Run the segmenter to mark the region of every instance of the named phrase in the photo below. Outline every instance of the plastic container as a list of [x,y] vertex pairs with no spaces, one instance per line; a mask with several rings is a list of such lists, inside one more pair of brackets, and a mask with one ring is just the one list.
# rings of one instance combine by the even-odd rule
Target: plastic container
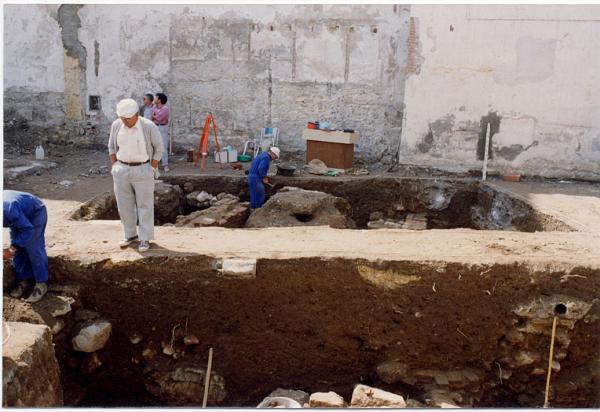
[[296,168],[296,167],[288,165],[277,165],[277,173],[278,175],[287,176],[293,176],[295,172]]
[[232,163],[237,162],[238,158],[238,154],[236,150],[223,150],[220,152],[215,151],[214,154],[215,158],[215,162],[220,163]]
[[36,160],[44,160],[44,155],[45,155],[43,147],[40,145],[38,145],[35,150],[35,156]]

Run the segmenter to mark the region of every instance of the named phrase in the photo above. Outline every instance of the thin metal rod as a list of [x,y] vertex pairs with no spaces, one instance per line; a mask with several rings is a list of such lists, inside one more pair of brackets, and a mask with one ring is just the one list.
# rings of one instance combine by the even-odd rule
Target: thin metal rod
[[173,125],[172,118],[173,120],[172,112],[170,112],[169,121],[169,155],[173,155],[172,144],[173,146]]
[[546,408],[549,406],[548,397],[549,399],[549,393],[550,383],[554,353],[554,346],[555,336],[558,316],[554,316],[552,328],[550,347],[547,376],[545,391],[544,403],[543,407]]
[[213,348],[212,347],[209,349],[209,353],[207,369],[205,379],[205,386],[204,390],[202,408],[206,408],[207,405],[208,395],[210,380],[212,365],[213,352]]
[[489,151],[490,130],[490,123],[488,123],[487,126],[486,134],[485,149],[484,156],[483,171],[482,180],[484,181],[486,180],[487,172],[488,153]]

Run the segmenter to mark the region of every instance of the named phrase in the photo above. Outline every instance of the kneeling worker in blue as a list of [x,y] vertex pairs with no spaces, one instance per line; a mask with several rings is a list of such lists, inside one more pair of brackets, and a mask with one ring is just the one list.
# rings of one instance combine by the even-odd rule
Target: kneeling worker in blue
[[3,259],[8,260],[12,259],[12,264],[16,273],[16,284],[9,294],[15,298],[21,298],[27,288],[29,280],[35,280],[35,285],[27,301],[32,303],[40,301],[47,292],[48,270],[48,259],[45,248],[45,239],[44,235],[48,218],[46,208],[41,199],[28,193],[10,190],[3,190],[3,226],[10,228],[10,246],[3,251]]

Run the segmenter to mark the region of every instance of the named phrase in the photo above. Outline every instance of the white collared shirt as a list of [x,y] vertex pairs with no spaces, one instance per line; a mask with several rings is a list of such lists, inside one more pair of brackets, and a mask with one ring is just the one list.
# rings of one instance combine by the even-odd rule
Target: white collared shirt
[[149,160],[144,137],[141,123],[139,119],[134,126],[130,128],[123,123],[117,135],[116,141],[118,148],[117,154],[116,155],[118,160],[129,163],[145,162]]

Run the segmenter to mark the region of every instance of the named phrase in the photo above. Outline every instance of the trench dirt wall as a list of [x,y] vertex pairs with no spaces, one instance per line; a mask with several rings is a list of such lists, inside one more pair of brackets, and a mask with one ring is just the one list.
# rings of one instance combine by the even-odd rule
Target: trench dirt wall
[[[105,364],[97,371],[83,378],[63,370],[64,379],[78,379],[90,387],[83,405],[107,406],[161,404],[144,390],[144,380],[152,370],[171,370],[184,363],[204,367],[209,346],[215,349],[214,371],[224,378],[227,395],[220,404],[253,406],[277,387],[300,389],[310,392],[333,390],[348,398],[355,383],[365,382],[420,400],[434,388],[458,393],[463,404],[486,406],[541,406],[545,376],[538,371],[546,368],[552,312],[556,304],[564,303],[570,310],[559,323],[560,370],[553,373],[552,406],[594,406],[599,402],[600,384],[597,365],[600,352],[600,271],[577,267],[568,272],[532,269],[524,265],[469,266],[434,262],[376,261],[310,258],[283,260],[258,259],[255,278],[222,278],[213,259],[205,256],[165,256],[118,263],[109,260],[88,266],[62,258],[50,259],[57,282],[80,283],[84,305],[102,312],[114,324],[113,333],[102,354]],[[198,337],[200,343],[176,360],[161,353],[161,341],[170,341],[175,324]],[[144,339],[134,346],[129,338],[136,332]],[[158,353],[151,359],[140,356],[148,348]],[[67,368],[69,353],[62,353],[61,367]]]

